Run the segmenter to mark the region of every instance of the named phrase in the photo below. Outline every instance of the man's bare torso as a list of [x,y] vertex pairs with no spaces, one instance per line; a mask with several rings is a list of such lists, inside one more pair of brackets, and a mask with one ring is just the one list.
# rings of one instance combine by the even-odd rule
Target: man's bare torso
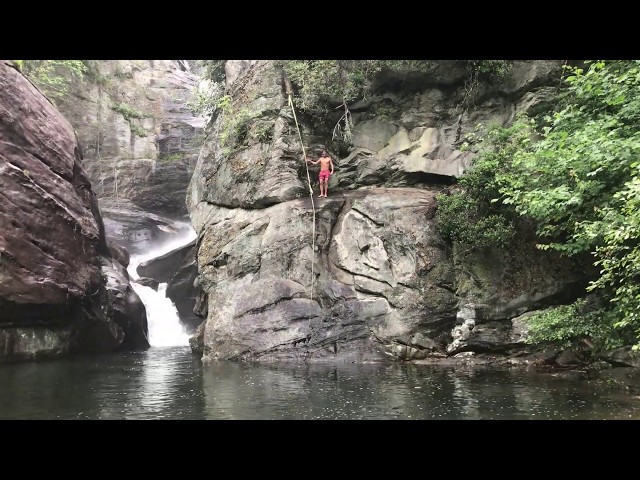
[[319,158],[320,164],[320,171],[325,171],[330,169],[331,162],[331,158],[327,156],[328,157],[321,157]]

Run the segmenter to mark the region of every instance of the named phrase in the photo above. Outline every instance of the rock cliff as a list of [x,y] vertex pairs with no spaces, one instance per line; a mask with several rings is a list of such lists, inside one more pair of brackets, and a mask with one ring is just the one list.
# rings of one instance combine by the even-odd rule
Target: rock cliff
[[[326,146],[337,164],[327,199],[316,198],[316,251],[312,251],[312,207],[308,195],[305,166],[293,116],[284,93],[282,73],[272,60],[226,62],[226,85],[231,107],[219,114],[200,153],[189,188],[188,201],[191,218],[198,235],[196,246],[200,289],[196,309],[206,320],[191,345],[207,359],[277,359],[362,361],[386,358],[417,359],[466,351],[504,350],[518,345],[520,323],[512,321],[521,314],[571,295],[580,278],[575,266],[527,249],[516,252],[482,252],[471,255],[454,251],[439,236],[435,221],[436,195],[469,167],[475,150],[461,148],[463,143],[491,124],[506,125],[519,113],[550,102],[562,67],[557,61],[515,61],[506,78],[490,86],[478,86],[471,99],[464,62],[434,62],[428,71],[400,72],[385,70],[376,77],[376,94],[350,106],[355,126],[349,146],[332,142],[332,129],[341,113],[329,113],[324,120],[297,111],[306,147]],[[312,171],[317,195],[316,171]],[[465,324],[464,336],[457,331]]]
[[145,308],[131,288],[123,265],[113,260],[114,256],[126,261],[117,251],[113,253],[107,244],[103,222],[92,186],[84,166],[80,145],[71,126],[45,96],[8,61],[0,61],[0,211],[0,360],[27,359],[61,354],[71,351],[111,351],[122,347],[148,348]]

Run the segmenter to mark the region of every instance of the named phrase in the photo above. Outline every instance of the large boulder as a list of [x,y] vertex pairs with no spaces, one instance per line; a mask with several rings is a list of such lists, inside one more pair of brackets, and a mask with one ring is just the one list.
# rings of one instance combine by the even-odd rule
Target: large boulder
[[[446,257],[445,248],[433,226],[436,192],[407,189],[367,189],[327,199],[317,206],[316,253],[311,250],[311,205],[308,199],[290,201],[259,211],[223,208],[202,203],[193,215],[202,230],[198,253],[200,285],[207,300],[208,317],[203,339],[205,359],[304,359],[380,360],[389,355],[418,358],[445,346],[447,334],[455,319],[456,300],[452,291],[453,269]],[[312,262],[314,270],[314,286],[311,292]]]
[[166,294],[176,305],[181,323],[184,324],[188,333],[192,332],[201,324],[203,319],[195,313],[196,302],[199,292],[198,273],[198,269],[196,261],[196,242],[194,241],[182,248],[185,253],[175,273],[168,282]]
[[136,271],[140,276],[152,278],[162,283],[168,282],[178,270],[183,261],[185,256],[188,256],[191,251],[192,254],[195,243],[195,239],[186,245],[175,249],[157,257],[143,262],[138,265]]
[[187,244],[158,257],[142,262],[137,268],[137,274],[152,279],[158,283],[167,283],[166,295],[170,298],[175,305],[181,322],[191,334],[202,321],[202,318],[198,317],[194,312],[198,290],[195,284],[198,272],[196,262],[196,239]]
[[121,327],[123,331],[127,333],[120,347],[127,349],[143,349],[149,347],[146,309],[139,296],[132,288],[127,271],[123,265],[113,259],[102,257],[101,262],[102,266],[101,270],[107,281],[106,286],[109,298],[109,310],[110,318]]
[[96,198],[83,165],[81,150],[72,128],[45,96],[8,61],[0,61],[0,171],[0,330],[3,339],[0,360],[30,358],[55,355],[74,350],[109,351],[120,347],[129,333],[110,314],[108,293],[99,257],[112,257],[105,239],[103,224]]
[[[350,145],[333,141],[333,129],[343,112],[339,102],[327,105],[327,118],[312,117],[301,108],[296,115],[308,155],[313,146],[326,146],[335,159],[335,174],[330,181],[328,199],[316,199],[315,252],[310,241],[313,215],[298,130],[282,86],[281,73],[274,62],[264,60],[226,62],[228,108],[218,115],[201,150],[190,185],[187,201],[193,226],[198,233],[197,256],[199,289],[195,310],[207,320],[193,343],[206,359],[378,360],[384,358],[415,359],[469,350],[503,352],[523,347],[518,317],[528,311],[574,298],[583,277],[575,266],[527,245],[520,251],[455,252],[440,240],[434,218],[436,193],[465,173],[477,152],[476,142],[491,125],[508,125],[519,112],[549,107],[562,62],[516,61],[503,81],[475,86],[464,61],[433,62],[426,71],[382,71],[374,81],[376,94],[349,105],[354,123]],[[311,166],[314,187],[317,170]]]
[[[200,201],[207,201],[221,206],[255,208],[267,206],[297,198],[305,194],[304,165],[301,161],[300,145],[289,125],[290,110],[281,92],[280,73],[271,62],[262,60],[248,64],[241,63],[234,67],[234,62],[227,62],[227,70],[242,76],[242,81],[233,81],[229,87],[231,94],[238,96],[228,113],[219,115],[212,126],[212,133],[200,152],[190,184],[188,203],[194,205]],[[241,128],[246,131],[246,140],[236,139],[233,134]]]

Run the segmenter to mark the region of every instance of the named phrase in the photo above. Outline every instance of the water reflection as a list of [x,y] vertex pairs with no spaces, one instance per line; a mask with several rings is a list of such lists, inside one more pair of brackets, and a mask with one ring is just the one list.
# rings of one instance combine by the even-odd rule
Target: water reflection
[[342,365],[338,367],[316,366],[254,366],[232,363],[219,363],[207,367],[203,374],[203,383],[207,418],[250,419],[548,419],[577,418],[581,419],[640,418],[640,402],[633,396],[618,396],[599,391],[581,379],[567,379],[549,375],[507,370],[502,371],[479,368],[456,369],[409,365]]
[[570,378],[517,370],[500,370],[481,368],[458,369],[396,364],[344,365],[335,366],[257,365],[223,362],[204,367],[185,347],[173,347],[116,355],[104,355],[38,363],[0,364],[0,419],[408,419],[640,419],[640,399],[636,396],[599,388],[578,377]]
[[201,363],[192,356],[188,347],[153,348],[145,352],[86,356],[54,361],[16,364],[0,364],[0,419],[124,419],[201,418],[203,409]]

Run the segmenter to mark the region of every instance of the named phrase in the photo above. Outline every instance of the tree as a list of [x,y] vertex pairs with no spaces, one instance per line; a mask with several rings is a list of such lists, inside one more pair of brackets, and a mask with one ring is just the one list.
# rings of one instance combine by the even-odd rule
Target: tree
[[14,64],[28,77],[53,101],[67,94],[69,81],[74,77],[81,80],[87,70],[86,62],[79,60],[16,60]]
[[[590,284],[589,290],[599,293],[605,304],[596,314],[585,304],[533,319],[547,325],[540,338],[567,338],[572,331],[579,338],[587,331],[599,345],[611,345],[612,336],[618,336],[621,341],[640,343],[640,182],[638,173],[640,162],[640,61],[585,62],[586,68],[569,67],[564,82],[565,88],[558,97],[556,113],[535,119],[522,119],[508,129],[500,129],[489,137],[483,151],[476,159],[468,180],[461,182],[463,187],[481,174],[490,181],[480,189],[467,186],[461,195],[468,195],[477,218],[498,224],[514,212],[535,226],[539,247],[544,250],[555,250],[567,256],[591,254],[601,273]],[[458,220],[447,236],[454,241],[474,238],[470,226]],[[460,199],[442,197],[443,211],[453,210],[453,215],[470,216],[463,208],[451,209],[453,203],[466,204]],[[566,329],[568,316],[582,318],[584,328],[590,322],[599,328]]]

